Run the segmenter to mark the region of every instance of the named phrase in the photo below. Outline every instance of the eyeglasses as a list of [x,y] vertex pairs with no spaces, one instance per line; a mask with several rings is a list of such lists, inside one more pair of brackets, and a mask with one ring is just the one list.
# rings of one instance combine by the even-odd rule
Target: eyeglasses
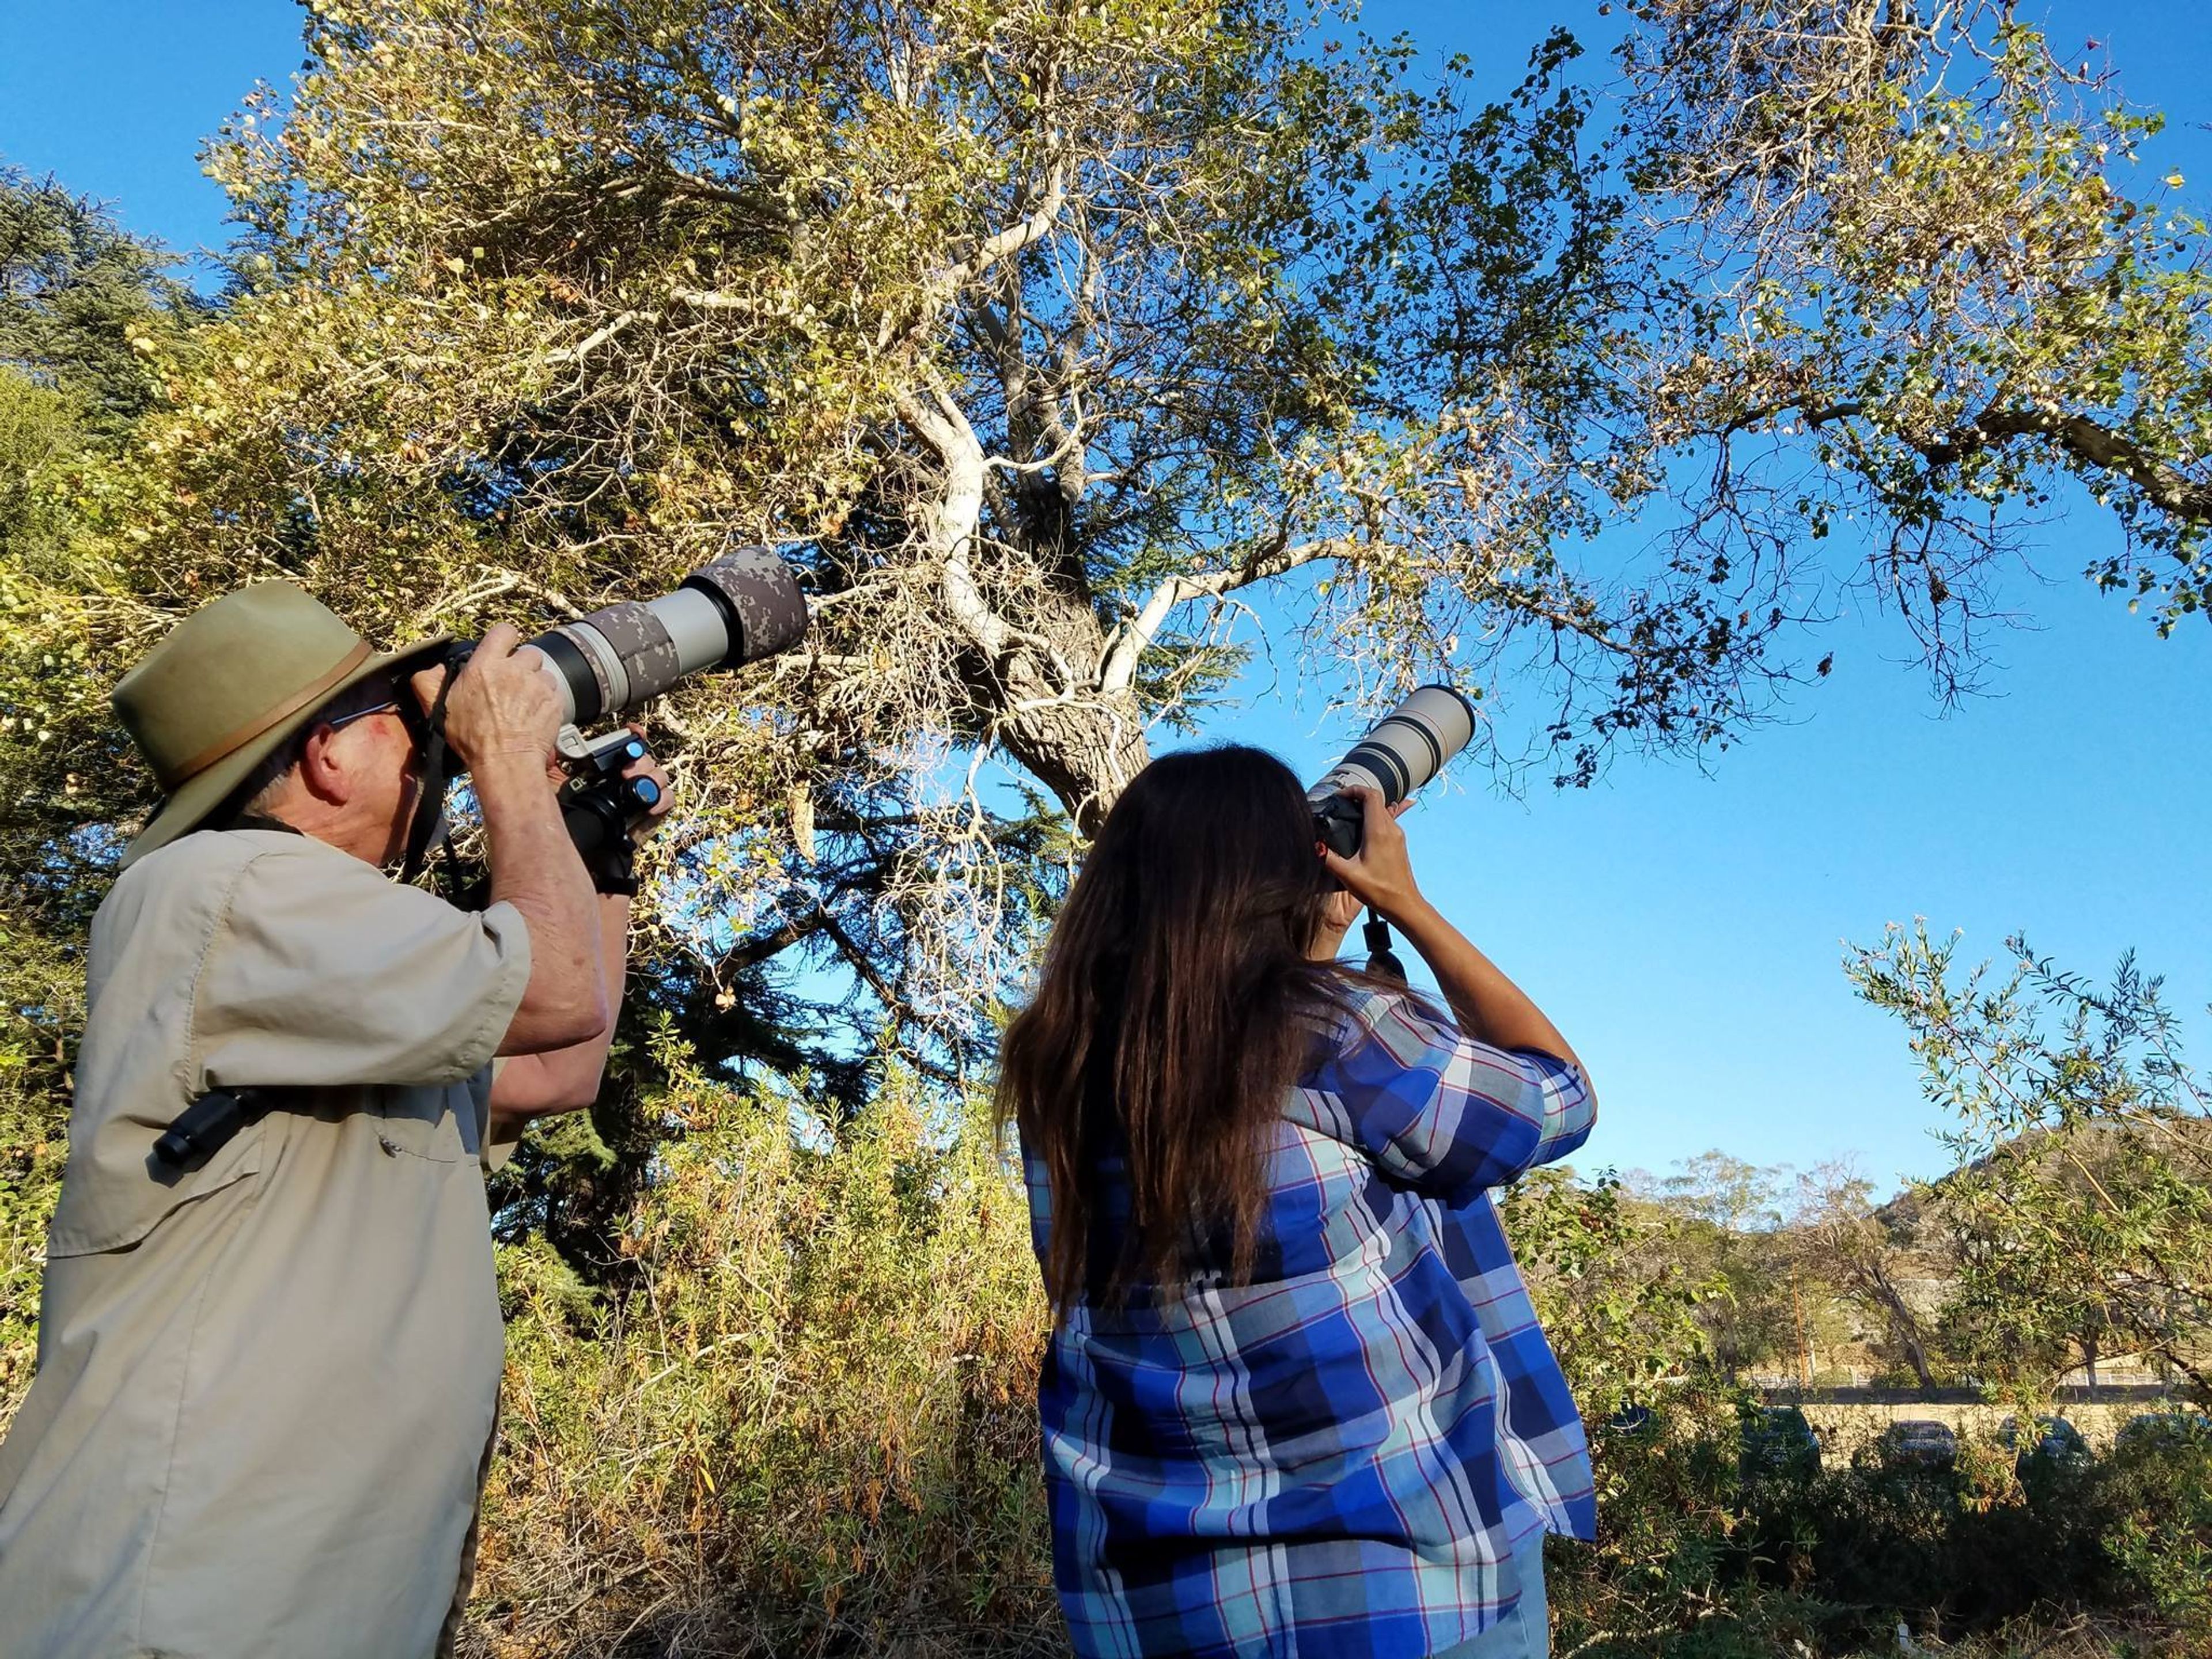
[[405,715],[403,703],[397,698],[372,707],[353,712],[321,722],[333,731],[358,720],[387,713],[400,714],[404,721]]
[[411,740],[419,744],[427,735],[428,724],[419,704],[407,692],[400,691],[391,699],[371,707],[349,713],[320,723],[334,730],[357,720],[384,714],[396,714],[406,728]]

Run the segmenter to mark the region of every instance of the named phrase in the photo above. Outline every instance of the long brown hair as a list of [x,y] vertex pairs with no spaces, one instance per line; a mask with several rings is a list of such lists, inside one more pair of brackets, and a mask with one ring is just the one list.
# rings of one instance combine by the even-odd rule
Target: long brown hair
[[[1109,815],[1051,933],[1036,995],[1004,1036],[996,1103],[1001,1121],[1012,1118],[1048,1176],[1052,1223],[1045,1279],[1057,1311],[1087,1293],[1110,1303],[1144,1284],[1164,1289],[1182,1282],[1199,1240],[1227,1237],[1235,1277],[1249,1275],[1265,1196],[1262,1133],[1314,1051],[1316,1016],[1334,1000],[1332,971],[1306,958],[1333,884],[1317,858],[1311,815],[1297,778],[1275,757],[1250,747],[1224,746],[1161,757],[1133,779]],[[1101,1255],[1096,1164],[1116,1153],[1125,1160],[1130,1210],[1118,1250]]]

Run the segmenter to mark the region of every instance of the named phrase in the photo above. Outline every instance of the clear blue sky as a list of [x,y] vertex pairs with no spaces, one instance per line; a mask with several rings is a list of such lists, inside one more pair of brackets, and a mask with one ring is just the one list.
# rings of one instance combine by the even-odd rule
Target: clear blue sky
[[[2166,643],[2075,576],[2112,534],[2087,514],[2041,532],[2047,587],[2023,579],[2013,599],[2042,626],[2002,639],[1991,695],[1942,718],[1894,632],[1873,617],[1850,617],[1836,631],[1836,672],[1778,725],[1717,759],[1711,776],[1678,764],[1625,763],[1595,790],[1511,800],[1444,790],[1408,822],[1428,886],[1568,1030],[1598,1077],[1605,1115],[1584,1162],[1656,1170],[1715,1146],[1761,1163],[1806,1164],[1850,1152],[1878,1179],[1937,1173],[1944,1163],[1899,1031],[1853,1000],[1838,969],[1842,939],[1872,941],[1892,919],[1966,928],[1969,951],[1994,953],[2014,927],[2074,968],[2101,971],[2132,945],[2192,1011],[2212,1000],[2212,891],[2203,878],[2212,787],[2212,629],[2201,622]],[[198,170],[196,149],[258,78],[281,83],[298,67],[298,10],[280,0],[41,5],[0,5],[0,156],[113,203],[127,225],[185,249],[221,245],[222,198]],[[2200,205],[2212,180],[2212,35],[2187,0],[2065,0],[2049,10],[2054,39],[2106,41],[2131,97],[2166,110],[2177,128],[2156,159],[2182,164]],[[1375,27],[1409,28],[1437,49],[1499,53],[1504,79],[1546,20],[1598,30],[1595,7],[1398,3],[1370,9]],[[1310,686],[1300,703],[1268,690],[1215,733],[1267,744],[1311,773],[1353,732]]]

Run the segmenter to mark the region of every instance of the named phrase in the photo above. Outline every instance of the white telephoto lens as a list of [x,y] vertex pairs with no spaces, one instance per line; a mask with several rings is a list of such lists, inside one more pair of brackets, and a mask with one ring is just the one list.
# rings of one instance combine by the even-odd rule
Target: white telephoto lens
[[1317,805],[1356,787],[1373,787],[1393,805],[1425,786],[1471,740],[1474,724],[1474,707],[1462,693],[1448,685],[1431,685],[1416,690],[1363,737],[1360,742],[1308,794]]

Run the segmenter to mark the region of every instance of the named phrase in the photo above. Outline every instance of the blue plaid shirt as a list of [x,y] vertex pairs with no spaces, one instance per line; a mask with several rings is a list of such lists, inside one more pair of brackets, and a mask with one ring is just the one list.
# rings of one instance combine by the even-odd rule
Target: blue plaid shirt
[[[1058,1592],[1079,1653],[1091,1659],[1182,1655],[1252,1659],[1419,1659],[1482,1633],[1520,1596],[1514,1553],[1541,1528],[1589,1539],[1595,1525],[1593,1486],[1582,1423],[1533,1312],[1490,1192],[1581,1145],[1595,1109],[1580,1073],[1545,1055],[1504,1052],[1468,1039],[1406,995],[1355,988],[1323,1060],[1287,1097],[1269,1154],[1269,1196],[1257,1269],[1241,1287],[1216,1262],[1164,1301],[1137,1291],[1124,1307],[1071,1306],[1053,1335],[1038,1385]],[[1042,1166],[1027,1160],[1035,1247],[1044,1260],[1051,1219]],[[1109,1231],[1127,1211],[1119,1160],[1101,1164],[1099,1212]]]

